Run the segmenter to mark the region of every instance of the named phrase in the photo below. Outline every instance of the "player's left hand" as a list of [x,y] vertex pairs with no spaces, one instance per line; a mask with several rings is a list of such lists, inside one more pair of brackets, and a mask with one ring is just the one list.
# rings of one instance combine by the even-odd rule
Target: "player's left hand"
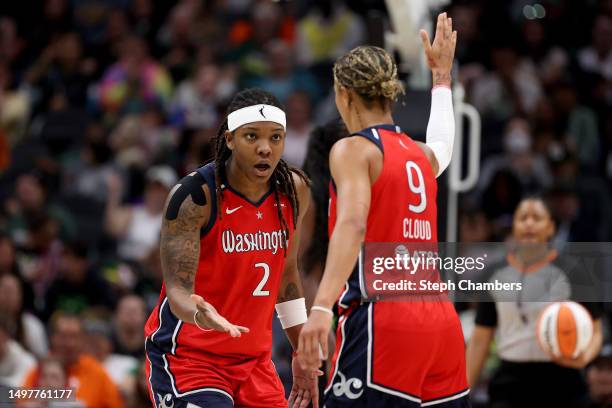
[[332,322],[332,315],[317,310],[311,312],[300,333],[298,347],[298,360],[302,369],[313,371],[318,370],[322,363],[322,359],[327,359],[328,353],[328,338]]
[[318,377],[324,374],[319,370],[314,371],[303,370],[294,355],[292,362],[293,384],[288,401],[289,408],[306,408],[312,400],[313,408],[319,408]]

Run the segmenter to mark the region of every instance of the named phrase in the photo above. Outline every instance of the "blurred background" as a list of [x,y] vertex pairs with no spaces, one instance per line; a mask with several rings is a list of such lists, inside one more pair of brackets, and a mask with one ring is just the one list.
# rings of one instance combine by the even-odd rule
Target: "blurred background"
[[[79,379],[81,387],[101,388],[120,397],[106,406],[149,407],[145,378],[143,325],[159,294],[161,279],[158,241],[164,200],[177,180],[213,157],[213,140],[233,93],[248,86],[262,87],[275,94],[285,106],[288,118],[285,159],[295,166],[302,167],[313,127],[338,118],[333,97],[331,66],[337,57],[359,44],[383,45],[383,32],[391,26],[385,1],[298,0],[281,2],[240,0],[20,0],[0,3],[0,384],[11,386],[72,381],[52,356],[87,354],[91,372],[104,368],[112,382]],[[476,187],[459,196],[459,242],[501,241],[509,234],[514,209],[523,195],[538,193],[550,198],[557,227],[555,242],[612,240],[612,0],[465,1],[445,5],[458,32],[456,80],[466,88],[466,99],[482,116],[481,170]],[[283,380],[290,387],[290,350],[281,333],[276,337],[275,358]],[[424,137],[427,109],[412,126],[415,138]],[[409,92],[399,105],[405,111],[425,109],[416,105]],[[441,7],[427,12],[430,22]],[[38,379],[27,374],[38,365]],[[440,181],[441,198],[447,183]]]

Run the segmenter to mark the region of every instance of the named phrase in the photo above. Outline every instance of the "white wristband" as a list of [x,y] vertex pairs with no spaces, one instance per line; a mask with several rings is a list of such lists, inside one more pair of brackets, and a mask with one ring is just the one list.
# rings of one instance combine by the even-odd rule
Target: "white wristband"
[[311,312],[314,311],[320,311],[332,315],[330,316],[334,316],[334,314],[332,310],[328,308],[321,306],[312,306],[311,308]]
[[305,298],[300,298],[276,304],[275,307],[279,321],[280,321],[283,329],[285,329],[307,322],[307,313],[305,303]]

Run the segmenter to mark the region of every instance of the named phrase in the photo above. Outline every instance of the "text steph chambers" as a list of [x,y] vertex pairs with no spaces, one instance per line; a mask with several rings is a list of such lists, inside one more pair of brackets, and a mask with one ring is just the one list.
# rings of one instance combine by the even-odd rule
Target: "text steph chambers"
[[497,280],[490,282],[476,282],[466,279],[455,282],[450,280],[446,281],[436,282],[423,279],[418,281],[402,280],[395,282],[386,282],[380,279],[376,279],[372,283],[374,290],[379,291],[419,292],[444,292],[460,290],[463,291],[522,291],[522,282],[501,282]]

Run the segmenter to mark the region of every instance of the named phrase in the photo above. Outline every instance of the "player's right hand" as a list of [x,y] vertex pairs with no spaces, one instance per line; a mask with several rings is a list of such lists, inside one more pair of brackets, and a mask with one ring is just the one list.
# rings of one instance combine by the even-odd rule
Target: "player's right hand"
[[452,20],[446,13],[442,13],[438,16],[435,36],[432,44],[426,30],[420,30],[420,34],[424,49],[428,66],[434,74],[450,74],[452,68],[457,39],[457,32],[452,30]]
[[194,323],[201,328],[211,330],[227,333],[232,337],[240,337],[242,333],[248,333],[249,329],[246,327],[235,325],[231,323],[217,312],[217,310],[209,303],[204,300],[200,295],[192,294],[190,297],[197,307],[198,312],[195,314],[194,319],[198,319]]

